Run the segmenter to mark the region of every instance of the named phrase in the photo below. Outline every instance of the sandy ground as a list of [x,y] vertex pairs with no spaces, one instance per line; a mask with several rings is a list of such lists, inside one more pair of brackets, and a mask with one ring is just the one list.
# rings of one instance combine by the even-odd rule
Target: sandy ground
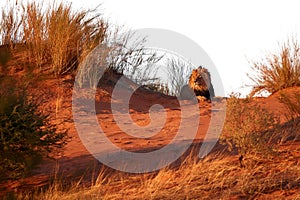
[[[127,151],[145,153],[161,149],[171,144],[178,145],[183,145],[186,143],[193,143],[194,146],[201,146],[201,142],[207,137],[212,140],[218,137],[215,135],[208,135],[209,127],[215,127],[211,131],[219,130],[222,126],[222,111],[224,114],[224,109],[225,99],[217,99],[211,103],[203,102],[196,104],[188,100],[184,100],[178,101],[176,98],[167,96],[161,94],[140,89],[134,92],[129,101],[129,109],[125,99],[112,97],[113,85],[104,85],[97,91],[93,101],[95,106],[96,119],[106,137],[114,146]],[[103,165],[96,159],[92,155],[87,149],[92,149],[93,144],[98,145],[97,151],[111,150],[105,147],[105,142],[98,141],[96,136],[98,127],[95,127],[93,121],[95,117],[88,112],[85,108],[80,107],[78,112],[81,116],[81,124],[85,133],[79,133],[74,124],[72,109],[72,101],[73,83],[68,76],[57,81],[56,79],[43,81],[43,83],[32,87],[32,92],[42,101],[42,108],[45,113],[51,113],[51,119],[53,123],[58,123],[58,130],[67,130],[67,135],[65,139],[63,148],[57,149],[51,154],[51,158],[47,158],[32,171],[27,178],[16,181],[10,181],[1,186],[3,191],[14,190],[17,188],[26,188],[37,187],[48,184],[57,174],[66,181],[77,180],[84,176],[87,182],[91,180],[91,174],[96,173]],[[266,99],[261,97],[257,99],[261,105],[277,113],[281,113],[284,107],[278,101],[277,96],[272,96]],[[191,133],[196,123],[198,126],[194,137]],[[92,101],[84,93],[82,97],[84,101]],[[125,97],[129,89],[124,87],[124,90],[118,92],[124,92]],[[112,111],[111,106],[112,101],[117,110]],[[165,107],[150,107],[157,103]],[[178,138],[179,127],[184,131]],[[149,110],[152,112],[149,116]]]

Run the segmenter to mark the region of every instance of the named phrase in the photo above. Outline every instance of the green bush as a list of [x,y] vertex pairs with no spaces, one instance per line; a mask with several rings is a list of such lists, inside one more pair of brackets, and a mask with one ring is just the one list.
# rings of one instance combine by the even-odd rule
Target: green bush
[[300,86],[300,46],[294,38],[291,43],[290,39],[280,47],[280,51],[270,56],[265,58],[262,62],[253,62],[252,68],[255,74],[248,75],[250,79],[254,81],[255,85],[252,91],[251,95],[254,95],[262,91],[266,91],[272,94],[280,90],[290,87],[296,86]]
[[56,133],[56,130],[54,126],[49,124],[48,117],[41,113],[38,109],[37,101],[36,101],[31,97],[27,95],[24,88],[13,83],[14,80],[10,81],[5,81],[0,84],[2,89],[0,92],[0,168],[0,179],[15,178],[25,175],[28,170],[38,161],[38,158],[51,149],[54,144],[63,137],[63,134]]

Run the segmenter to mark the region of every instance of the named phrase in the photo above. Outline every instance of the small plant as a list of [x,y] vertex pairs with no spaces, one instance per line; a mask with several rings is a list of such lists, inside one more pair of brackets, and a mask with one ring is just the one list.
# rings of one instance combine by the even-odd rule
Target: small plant
[[1,83],[0,100],[0,170],[1,172],[0,179],[13,178],[18,178],[26,174],[27,171],[38,161],[39,157],[51,149],[54,144],[63,137],[63,134],[56,133],[56,128],[48,123],[48,117],[41,113],[38,109],[37,102],[27,95],[24,88],[13,83],[14,80],[11,81],[5,81]]
[[251,98],[240,99],[238,95],[231,95],[227,103],[227,110],[226,119],[223,132],[221,137],[229,146],[230,151],[237,147],[237,149],[241,157],[240,156],[241,161],[245,156],[256,155],[268,155],[271,151],[273,147],[270,141],[270,130],[275,128],[278,124],[279,120],[274,114],[256,104]]
[[266,91],[272,94],[280,90],[290,87],[296,86],[300,86],[300,47],[296,39],[294,39],[291,41],[289,40],[281,46],[279,52],[271,55],[270,57],[266,57],[263,61],[259,62],[253,62],[252,70],[257,74],[254,77],[251,73],[251,77],[248,73],[249,78],[254,81],[255,85],[251,93],[252,96],[262,91]]

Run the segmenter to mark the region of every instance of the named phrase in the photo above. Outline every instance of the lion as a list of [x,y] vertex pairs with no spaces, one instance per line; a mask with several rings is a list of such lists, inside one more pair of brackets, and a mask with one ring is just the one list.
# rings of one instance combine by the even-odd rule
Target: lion
[[213,86],[211,82],[211,78],[210,74],[207,69],[202,67],[203,66],[199,66],[198,68],[193,70],[190,76],[189,81],[189,86],[194,92],[197,97],[200,101],[204,101],[206,100],[211,101],[211,98],[215,96]]

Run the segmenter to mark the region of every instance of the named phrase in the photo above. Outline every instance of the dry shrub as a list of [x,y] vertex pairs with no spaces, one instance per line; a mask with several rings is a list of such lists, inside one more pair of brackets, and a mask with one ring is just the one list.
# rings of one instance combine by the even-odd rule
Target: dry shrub
[[[134,80],[142,67],[142,71],[146,72],[152,70],[153,72],[152,64],[157,62],[162,58],[154,52],[148,51],[146,47],[144,46],[146,39],[137,37],[136,33],[131,31],[123,32],[119,29],[116,30],[109,32],[103,43],[99,45],[90,52],[81,63],[78,71],[77,76],[78,83],[80,87],[87,86],[92,88],[96,88],[102,75],[105,73],[105,77],[106,76],[114,82],[118,81],[114,79],[114,74],[125,75],[130,79]],[[146,73],[144,74],[138,74],[141,75],[137,78],[142,81],[134,81],[142,83],[151,80],[151,77],[146,75],[150,75]]]
[[254,81],[255,85],[250,95],[254,95],[260,92],[265,91],[270,93],[274,93],[280,90],[290,87],[296,86],[300,86],[300,48],[297,40],[293,38],[294,39],[288,41],[281,45],[279,52],[272,54],[259,62],[253,62],[252,68],[255,74],[256,75],[249,75],[250,79]]
[[171,91],[170,95],[179,96],[181,91],[183,87],[184,86],[188,84],[189,77],[193,68],[193,64],[192,64],[185,60],[181,58],[174,58],[172,57],[167,59],[167,64],[166,62],[168,74],[168,79],[170,86],[170,91]]
[[240,155],[244,156],[263,155],[268,155],[273,146],[270,141],[272,132],[271,130],[275,128],[278,124],[279,120],[274,114],[267,110],[261,107],[251,98],[242,99],[238,98],[238,95],[231,95],[227,102],[227,108],[226,119],[223,132],[221,137],[229,146],[231,150],[236,147]]

